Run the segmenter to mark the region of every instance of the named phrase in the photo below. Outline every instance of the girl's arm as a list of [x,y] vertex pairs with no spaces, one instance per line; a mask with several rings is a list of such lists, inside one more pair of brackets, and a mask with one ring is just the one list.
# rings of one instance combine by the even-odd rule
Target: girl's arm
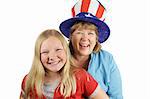
[[108,95],[104,92],[106,91],[103,91],[98,85],[97,87],[93,94],[89,96],[89,99],[109,99]]
[[21,91],[20,98],[18,99],[25,99],[23,95],[24,95],[24,91],[22,89]]

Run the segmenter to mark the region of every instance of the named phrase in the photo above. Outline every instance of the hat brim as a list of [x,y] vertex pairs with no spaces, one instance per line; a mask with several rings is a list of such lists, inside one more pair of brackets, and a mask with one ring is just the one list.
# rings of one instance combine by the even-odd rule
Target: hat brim
[[99,34],[98,35],[98,39],[100,43],[102,43],[107,40],[110,34],[110,30],[107,24],[100,20],[96,18],[86,17],[73,17],[75,18],[71,18],[67,20],[65,20],[65,21],[61,23],[59,27],[61,32],[68,38],[69,38],[71,26],[72,27],[76,22],[81,21],[89,22],[95,25],[96,26],[97,26]]

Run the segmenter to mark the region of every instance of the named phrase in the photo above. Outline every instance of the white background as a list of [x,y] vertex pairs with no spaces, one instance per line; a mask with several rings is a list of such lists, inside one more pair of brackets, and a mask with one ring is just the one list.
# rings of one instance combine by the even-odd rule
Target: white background
[[[21,81],[25,74],[27,74],[31,66],[33,57],[35,40],[40,33],[44,30],[49,28],[53,28],[58,29],[59,24],[64,20],[71,17],[71,8],[77,0],[1,0],[0,3],[0,68],[0,99],[18,99],[20,93]],[[110,12],[106,21],[109,25],[111,29],[111,35],[109,39],[102,45],[104,49],[112,53],[117,63],[121,73],[123,86],[123,93],[124,99],[150,99],[150,95],[147,94],[150,92],[150,31],[150,7],[148,7],[149,1],[147,0],[115,0],[111,1],[107,0],[105,1],[111,3]]]

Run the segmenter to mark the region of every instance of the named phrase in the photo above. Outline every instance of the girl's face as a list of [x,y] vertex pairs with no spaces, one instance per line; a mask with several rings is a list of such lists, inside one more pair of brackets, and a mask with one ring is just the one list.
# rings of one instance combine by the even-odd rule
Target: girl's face
[[74,53],[80,55],[85,56],[91,54],[96,44],[96,34],[94,30],[86,29],[84,29],[80,30],[78,29],[74,31],[71,36],[71,40],[74,51]]
[[44,67],[49,71],[53,72],[57,72],[65,65],[66,61],[66,55],[65,51],[61,42],[58,38],[54,37],[50,37],[44,41],[41,46],[41,61]]

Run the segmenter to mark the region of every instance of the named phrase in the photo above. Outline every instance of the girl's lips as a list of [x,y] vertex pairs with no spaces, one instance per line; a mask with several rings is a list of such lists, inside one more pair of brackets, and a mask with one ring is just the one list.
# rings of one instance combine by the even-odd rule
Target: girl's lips
[[53,62],[48,62],[49,65],[56,65],[61,61],[55,61]]

